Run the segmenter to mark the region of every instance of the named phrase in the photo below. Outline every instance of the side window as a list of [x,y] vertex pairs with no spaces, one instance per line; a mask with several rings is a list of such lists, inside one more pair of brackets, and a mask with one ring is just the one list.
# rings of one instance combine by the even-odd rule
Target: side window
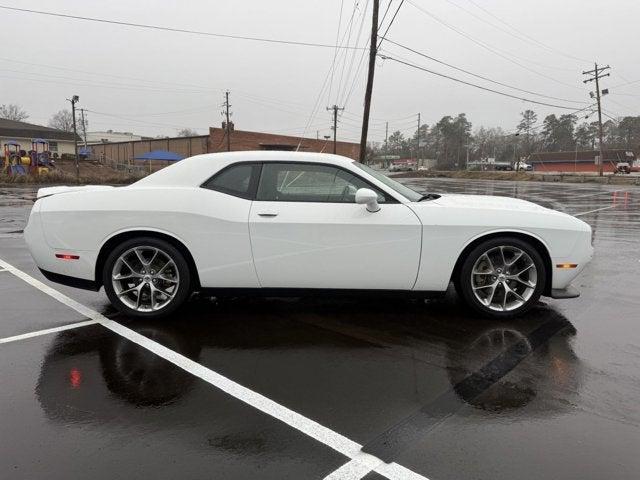
[[246,163],[242,164],[233,165],[224,169],[204,183],[201,187],[244,198],[252,198],[254,188],[260,168],[259,164],[250,164]]
[[[373,188],[368,184],[355,176],[339,168],[325,165],[286,163],[264,163],[256,198],[257,200],[270,201],[345,203],[355,203],[355,192],[360,188]],[[381,203],[385,201],[384,195],[378,191]]]

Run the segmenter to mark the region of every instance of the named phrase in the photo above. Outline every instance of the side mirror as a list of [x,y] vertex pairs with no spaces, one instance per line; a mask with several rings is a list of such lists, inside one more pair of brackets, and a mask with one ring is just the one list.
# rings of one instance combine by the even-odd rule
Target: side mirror
[[377,194],[373,190],[366,188],[361,188],[356,191],[355,198],[355,202],[358,204],[366,204],[366,209],[370,212],[376,212],[380,210],[380,207],[378,203],[378,198]]

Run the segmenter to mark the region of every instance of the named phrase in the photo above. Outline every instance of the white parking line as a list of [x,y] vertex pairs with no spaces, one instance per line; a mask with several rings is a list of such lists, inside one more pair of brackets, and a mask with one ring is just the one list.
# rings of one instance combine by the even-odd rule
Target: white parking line
[[0,339],[0,344],[8,343],[35,337],[68,330],[86,326],[96,324],[99,322],[96,320],[87,320],[89,321],[84,321],[57,327],[27,333],[3,338]]
[[611,205],[609,206],[591,210],[584,212],[579,213],[572,215],[575,216],[575,217],[585,215],[590,213],[594,213],[596,212],[605,210],[610,209],[615,207],[615,205]]
[[70,298],[0,259],[0,266],[36,288],[117,334],[133,342],[214,386],[237,399],[290,426],[351,459],[327,478],[353,480],[361,478],[373,471],[393,480],[419,479],[428,480],[424,477],[396,463],[386,464],[383,460],[361,451],[362,445],[260,394],[245,387],[222,375],[110,319]]

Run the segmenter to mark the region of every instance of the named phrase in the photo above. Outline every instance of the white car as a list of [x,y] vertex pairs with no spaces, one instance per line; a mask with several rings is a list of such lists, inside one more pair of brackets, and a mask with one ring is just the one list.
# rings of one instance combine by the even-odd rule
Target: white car
[[130,316],[155,317],[172,313],[194,291],[205,290],[215,295],[257,293],[273,296],[333,291],[386,291],[422,296],[445,291],[452,281],[462,299],[479,312],[496,317],[510,317],[530,309],[541,295],[564,299],[579,295],[569,284],[592,258],[591,227],[575,217],[518,199],[486,196],[420,194],[352,159],[326,154],[266,151],[198,155],[179,162],[128,186],[51,187],[39,189],[24,235],[35,262],[48,279],[64,284],[98,290],[102,285],[114,306]]

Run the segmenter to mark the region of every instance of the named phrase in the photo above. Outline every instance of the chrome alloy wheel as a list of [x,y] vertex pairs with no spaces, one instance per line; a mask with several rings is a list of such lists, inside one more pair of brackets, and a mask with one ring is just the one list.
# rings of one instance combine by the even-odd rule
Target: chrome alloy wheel
[[478,301],[487,308],[497,311],[512,311],[518,309],[530,299],[535,291],[537,283],[537,269],[531,257],[522,249],[512,246],[498,246],[489,249],[479,257],[473,266],[470,279],[473,293]]
[[120,300],[128,307],[140,312],[149,312],[161,310],[171,302],[178,290],[180,283],[180,279],[178,269],[173,259],[165,252],[157,247],[147,246],[137,246],[126,251],[120,255],[114,264],[111,274],[113,289]]

